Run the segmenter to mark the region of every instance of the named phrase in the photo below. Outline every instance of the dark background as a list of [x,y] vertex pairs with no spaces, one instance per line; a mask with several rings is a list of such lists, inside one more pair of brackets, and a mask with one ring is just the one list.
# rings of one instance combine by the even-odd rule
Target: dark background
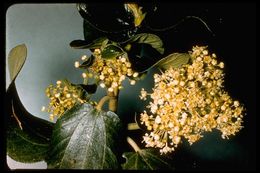
[[[177,148],[177,150],[172,154],[173,164],[177,170],[256,170],[256,5],[252,3],[244,3],[239,3],[168,3],[163,3],[158,6],[158,13],[151,18],[150,25],[154,27],[169,26],[178,22],[186,16],[198,16],[206,22],[213,33],[208,32],[206,28],[197,21],[193,20],[186,20],[169,32],[158,32],[168,48],[169,52],[187,52],[193,45],[208,45],[209,52],[216,52],[218,59],[225,62],[225,89],[233,98],[238,100],[243,103],[246,109],[246,113],[244,117],[243,129],[234,137],[232,137],[228,140],[221,139],[221,133],[217,131],[205,134],[204,138],[190,146],[185,142]],[[125,111],[134,114],[134,111],[141,110],[137,105],[134,110],[129,105],[119,112],[123,115]],[[135,139],[143,140],[139,136]],[[136,136],[135,132],[129,135]],[[144,133],[140,131],[140,136]],[[150,81],[150,85],[154,84]]]

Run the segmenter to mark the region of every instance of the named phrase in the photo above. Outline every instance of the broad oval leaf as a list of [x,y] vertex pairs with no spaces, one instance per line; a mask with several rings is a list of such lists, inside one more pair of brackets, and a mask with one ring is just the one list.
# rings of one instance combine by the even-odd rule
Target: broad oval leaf
[[163,43],[161,39],[156,35],[148,33],[140,33],[142,34],[138,34],[134,36],[125,43],[137,43],[148,44],[150,45],[155,49],[161,54],[165,53],[164,52]]
[[181,67],[181,65],[187,64],[191,58],[191,56],[187,53],[173,53],[162,59],[155,64],[153,65],[155,66],[162,69],[166,70],[172,67],[172,68],[176,68]]
[[113,138],[116,133],[119,126],[119,120],[118,116],[114,113],[109,111],[107,112],[97,110],[89,104],[82,104],[75,106],[71,109],[64,113],[64,114],[61,118],[57,120],[53,133],[51,142],[49,155],[47,159],[47,163],[49,168],[62,168],[69,169],[73,168],[80,169],[116,169],[118,166],[116,157],[112,151],[113,147]]
[[159,155],[154,151],[151,149],[143,149],[136,152],[129,152],[123,153],[123,157],[126,159],[126,163],[122,164],[122,168],[125,170],[148,170],[167,169],[174,169],[171,165],[170,163],[166,162],[166,160],[163,156]]
[[20,71],[24,64],[27,56],[27,48],[25,44],[23,44],[15,47],[9,52],[8,59],[8,65],[9,69],[10,77],[11,82],[15,79],[17,75]]
[[105,59],[113,59],[125,53],[124,52],[120,47],[119,47],[115,45],[110,44],[105,47],[104,48],[101,53],[101,57]]

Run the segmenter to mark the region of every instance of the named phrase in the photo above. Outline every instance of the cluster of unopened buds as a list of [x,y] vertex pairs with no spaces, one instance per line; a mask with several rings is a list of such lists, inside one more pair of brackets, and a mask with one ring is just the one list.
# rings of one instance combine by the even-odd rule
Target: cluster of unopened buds
[[[136,81],[135,79],[139,76],[138,72],[134,72],[131,67],[131,64],[128,59],[127,54],[124,54],[113,59],[105,59],[101,57],[101,53],[100,49],[95,49],[93,53],[94,59],[94,60],[93,64],[89,67],[88,66],[87,72],[82,73],[82,77],[85,78],[92,77],[96,78],[99,82],[99,85],[103,88],[107,88],[109,92],[113,92],[117,89],[122,89],[122,82],[127,78],[125,77],[129,77],[129,81],[131,85],[135,85]],[[77,60],[75,63],[75,67],[77,68],[81,65],[80,64]],[[81,58],[84,62],[87,58],[86,54]]]
[[228,138],[228,136],[233,135],[242,128],[243,109],[244,109],[238,101],[232,99],[223,89],[224,76],[223,72],[224,64],[223,62],[218,63],[217,58],[215,54],[209,55],[206,47],[194,47],[192,52],[190,54],[192,58],[192,63],[175,69],[171,68],[160,74],[154,74],[154,80],[155,84],[153,89],[153,93],[149,94],[142,88],[140,98],[146,101],[148,94],[153,101],[146,107],[150,109],[149,112],[144,111],[141,115],[141,123],[145,125],[150,132],[143,137],[147,147],[159,147],[161,153],[165,153],[172,152],[178,145],[181,141],[181,138],[186,138],[189,142],[191,144],[198,140],[203,136],[202,133],[210,131],[215,128],[222,132],[222,138]]
[[50,101],[48,108],[44,107],[43,105],[42,110],[42,111],[46,111],[50,113],[50,120],[52,120],[53,121],[55,117],[59,118],[66,110],[68,110],[78,103],[83,103],[87,102],[84,99],[84,93],[83,89],[79,87],[72,84],[66,80],[59,80],[56,82],[56,86],[50,85],[45,91],[46,94]]

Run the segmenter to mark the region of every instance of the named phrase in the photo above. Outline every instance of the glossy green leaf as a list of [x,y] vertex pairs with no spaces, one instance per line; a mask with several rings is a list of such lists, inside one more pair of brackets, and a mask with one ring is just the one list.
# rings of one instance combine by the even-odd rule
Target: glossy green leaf
[[108,45],[102,50],[101,54],[102,58],[107,59],[113,59],[125,53],[124,52],[124,51],[119,47],[115,45],[110,44]]
[[113,138],[117,132],[119,125],[119,120],[118,116],[114,113],[109,111],[107,112],[97,110],[89,104],[82,104],[75,106],[71,109],[64,113],[64,115],[59,119],[58,119],[54,128],[50,149],[49,155],[47,159],[47,163],[49,168],[63,168],[68,169],[72,168],[81,169],[116,169],[118,166],[116,157],[113,152],[114,143]]
[[173,67],[171,68],[176,68],[181,67],[181,65],[187,64],[191,58],[191,56],[187,53],[174,53],[172,54],[171,54],[157,62],[154,66],[156,66],[157,67],[165,70],[170,68]]
[[94,40],[91,42],[83,40],[75,40],[70,43],[70,46],[76,49],[93,49],[100,48],[103,44],[103,42],[106,42],[107,44],[108,39],[104,37],[99,37],[101,38],[98,38]]
[[148,170],[167,169],[173,169],[173,168],[170,163],[166,162],[166,158],[165,158],[154,151],[155,150],[149,149],[143,149],[136,152],[129,152],[123,153],[123,157],[127,160],[126,161],[123,165],[122,163],[122,168],[125,170]]
[[161,39],[156,35],[148,33],[140,33],[142,34],[138,34],[134,36],[128,41],[126,42],[129,43],[139,43],[148,44],[150,45],[155,49],[161,54],[165,53],[164,52],[163,43]]
[[27,48],[25,44],[23,44],[15,47],[9,52],[8,59],[8,64],[10,76],[10,80],[13,81],[16,77],[17,75],[20,71],[23,66],[27,56]]

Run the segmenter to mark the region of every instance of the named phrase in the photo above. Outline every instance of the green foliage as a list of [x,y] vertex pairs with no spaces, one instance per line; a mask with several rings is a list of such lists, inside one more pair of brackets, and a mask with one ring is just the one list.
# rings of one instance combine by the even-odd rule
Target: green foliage
[[6,135],[7,143],[7,152],[8,156],[17,161],[26,163],[30,163],[44,160],[46,156],[48,150],[49,145],[49,141],[35,134],[30,127],[26,127],[29,125],[22,123],[20,128],[19,124],[18,126],[17,119],[13,116],[9,116],[8,119],[7,131]]
[[154,66],[164,70],[168,69],[172,67],[172,68],[176,68],[181,67],[181,65],[187,64],[191,58],[191,56],[187,53],[173,53],[171,54],[157,62]]
[[77,105],[68,111],[56,122],[53,133],[51,142],[49,155],[47,159],[48,167],[51,168],[66,168],[89,169],[116,169],[118,166],[116,157],[112,151],[113,145],[113,137],[117,132],[119,125],[119,120],[118,116],[114,113],[109,111],[110,112],[99,111],[89,104],[83,104],[81,105]]
[[83,40],[75,40],[70,43],[70,45],[72,48],[79,49],[94,49],[99,48],[105,43],[107,43],[108,39],[104,37],[99,37],[101,38],[98,38],[94,40],[91,42]]
[[28,163],[44,160],[45,157],[48,150],[49,140],[52,132],[52,128],[53,124],[49,122],[36,117],[32,115],[25,109],[20,100],[16,88],[15,83],[15,79],[20,71],[26,59],[27,53],[26,45],[25,44],[14,47],[10,52],[8,58],[9,69],[11,80],[12,81],[8,88],[6,96],[6,115],[7,131],[6,135],[7,143],[7,154],[13,159],[17,161]]
[[154,150],[150,149],[143,149],[136,152],[129,152],[123,153],[123,157],[127,160],[126,161],[122,166],[123,169],[126,170],[148,170],[167,169],[173,169],[173,167],[166,161],[165,161],[166,159],[159,155]]
[[10,76],[11,81],[13,81],[16,77],[20,71],[24,64],[27,56],[27,48],[25,44],[23,44],[15,47],[9,52],[8,59],[8,64]]
[[121,56],[124,52],[120,47],[112,44],[109,44],[105,46],[101,53],[101,57],[105,59],[114,59],[119,56]]
[[126,42],[129,43],[139,43],[148,44],[150,45],[155,49],[161,54],[165,53],[164,52],[163,43],[161,39],[156,35],[148,33],[140,33],[142,34],[138,34],[132,37],[131,38],[131,39]]

